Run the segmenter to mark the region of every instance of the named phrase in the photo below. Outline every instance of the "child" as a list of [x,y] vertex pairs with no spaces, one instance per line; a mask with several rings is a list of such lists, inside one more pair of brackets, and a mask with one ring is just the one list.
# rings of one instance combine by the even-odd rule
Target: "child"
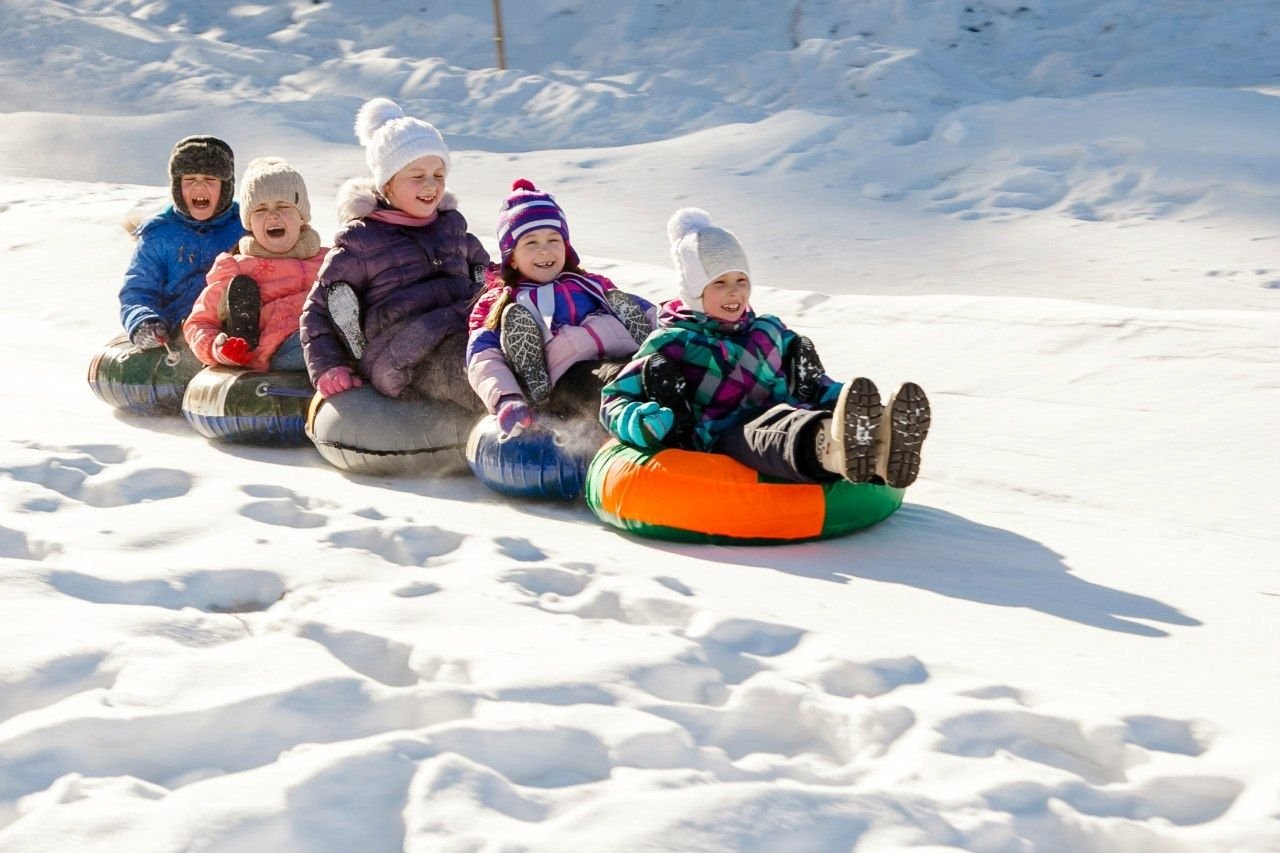
[[355,124],[357,138],[365,147],[372,178],[348,181],[339,191],[339,213],[346,225],[341,228],[308,296],[301,317],[302,342],[310,378],[321,395],[327,398],[362,384],[362,376],[387,397],[410,396],[452,400],[478,410],[479,406],[467,383],[464,367],[467,315],[489,257],[456,208],[455,198],[444,189],[451,158],[442,136],[430,123],[409,117],[393,101],[377,97],[359,108]]
[[241,239],[235,251],[219,255],[207,276],[207,283],[182,328],[191,351],[206,365],[222,364],[258,370],[304,370],[298,320],[304,302],[328,250],[322,246],[318,233],[309,225],[311,214],[308,192],[301,175],[280,158],[256,158],[247,167],[242,179],[240,217],[250,233]]
[[194,302],[204,285],[205,276],[217,255],[232,248],[244,233],[238,207],[234,202],[234,157],[226,142],[211,136],[190,136],[178,141],[171,154],[168,167],[173,203],[133,232],[137,241],[120,293],[121,321],[131,343],[144,350],[164,346],[190,312]]
[[[503,433],[512,437],[534,423],[529,403],[568,416],[589,412],[593,421],[598,408],[600,390],[626,362],[599,363],[602,359],[631,356],[651,330],[656,307],[617,289],[607,278],[584,271],[572,246],[565,214],[550,194],[539,192],[532,183],[522,178],[513,183],[511,194],[500,207],[497,232],[502,261],[498,274],[492,276],[470,316],[467,355],[468,379],[487,410],[496,414]],[[551,391],[574,365],[582,365],[552,400]]]
[[756,316],[749,306],[751,284],[746,256],[734,234],[713,225],[705,211],[686,207],[672,216],[667,228],[678,276],[677,299],[665,304],[656,330],[614,382],[604,388],[600,416],[607,428],[622,441],[643,449],[666,445],[723,453],[771,477],[794,482],[884,482],[899,489],[912,483],[919,472],[921,447],[930,425],[930,407],[922,389],[913,383],[904,384],[889,405],[890,417],[885,421],[879,395],[872,381],[861,377],[843,386],[826,375],[811,342],[791,331],[776,316]]

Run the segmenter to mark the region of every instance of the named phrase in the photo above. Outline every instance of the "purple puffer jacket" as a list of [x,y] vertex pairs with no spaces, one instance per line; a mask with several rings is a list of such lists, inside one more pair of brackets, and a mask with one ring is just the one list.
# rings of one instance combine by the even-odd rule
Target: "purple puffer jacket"
[[[360,320],[368,344],[356,368],[384,395],[399,398],[413,379],[415,369],[452,333],[466,333],[470,305],[481,286],[471,277],[474,265],[488,265],[489,256],[477,238],[469,232],[452,194],[446,193],[438,208],[438,218],[427,226],[397,225],[367,216],[386,205],[380,203],[371,179],[350,180],[338,191],[339,216],[347,224],[340,230],[301,312],[301,335],[308,372],[313,383],[330,368],[352,362],[329,317],[327,285],[340,281],[350,284],[360,303]],[[460,358],[457,368],[461,375],[466,369]]]

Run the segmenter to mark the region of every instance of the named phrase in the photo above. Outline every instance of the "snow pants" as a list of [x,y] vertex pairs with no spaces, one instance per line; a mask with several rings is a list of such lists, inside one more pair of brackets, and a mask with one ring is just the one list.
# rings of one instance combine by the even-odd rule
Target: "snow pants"
[[841,478],[822,467],[817,457],[815,447],[817,431],[821,429],[822,421],[832,416],[828,409],[802,409],[781,403],[747,416],[720,434],[713,449],[730,457],[765,475],[784,481],[804,483],[830,482]]

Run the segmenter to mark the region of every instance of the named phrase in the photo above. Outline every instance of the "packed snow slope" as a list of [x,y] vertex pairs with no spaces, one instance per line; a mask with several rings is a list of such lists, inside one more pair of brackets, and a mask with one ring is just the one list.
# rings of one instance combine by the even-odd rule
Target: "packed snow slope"
[[[1268,851],[1280,850],[1280,557],[1275,524],[1280,428],[1280,8],[1267,1],[819,0],[604,4],[575,0],[505,3],[507,71],[495,68],[491,4],[401,0],[252,3],[2,0],[0,17],[0,247],[7,300],[0,355],[0,853],[56,851],[546,851]],[[778,548],[697,547],[631,539],[599,524],[584,506],[507,502],[470,479],[345,477],[313,452],[211,445],[178,420],[115,414],[85,388],[88,359],[117,328],[116,293],[131,247],[120,222],[165,202],[167,151],[181,135],[213,132],[232,142],[241,168],[256,155],[284,155],[306,175],[320,233],[336,230],[335,188],[367,168],[350,126],[358,104],[380,94],[439,126],[455,154],[450,182],[475,233],[492,249],[496,205],[517,176],[558,195],[587,266],[652,299],[672,295],[664,222],[678,206],[698,205],[740,236],[751,259],[755,305],[814,338],[832,374],[922,383],[935,407],[922,477],[894,518],[846,539]]]

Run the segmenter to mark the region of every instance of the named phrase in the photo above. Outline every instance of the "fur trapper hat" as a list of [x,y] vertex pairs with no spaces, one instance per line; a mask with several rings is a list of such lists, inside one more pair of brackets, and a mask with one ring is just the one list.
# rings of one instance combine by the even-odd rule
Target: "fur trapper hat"
[[185,137],[174,146],[169,159],[168,169],[171,182],[171,192],[176,210],[190,217],[191,213],[182,197],[181,180],[183,175],[204,174],[216,177],[222,182],[220,196],[213,214],[214,218],[227,210],[232,203],[235,189],[234,175],[235,171],[233,151],[227,143],[213,136],[199,135]]
[[386,98],[375,98],[362,105],[356,114],[355,129],[357,139],[366,149],[366,158],[377,188],[381,191],[396,173],[413,161],[426,156],[436,156],[442,158],[446,176],[451,167],[449,152],[440,132],[430,123],[407,116],[397,104]]
[[311,221],[311,209],[307,189],[302,176],[282,159],[275,157],[260,157],[250,162],[242,178],[240,216],[245,229],[250,227],[250,214],[254,207],[265,202],[278,201],[290,204],[298,209],[305,224]]
[[670,218],[667,229],[677,276],[677,295],[686,306],[698,312],[703,312],[702,295],[708,283],[727,273],[738,272],[750,276],[747,258],[741,244],[733,233],[712,224],[709,214],[700,208],[682,208]]

